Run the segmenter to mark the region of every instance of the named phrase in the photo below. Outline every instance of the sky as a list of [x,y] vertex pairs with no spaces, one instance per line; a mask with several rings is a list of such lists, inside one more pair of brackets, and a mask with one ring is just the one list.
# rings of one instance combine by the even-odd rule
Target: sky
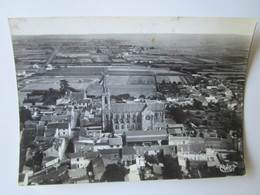
[[255,29],[256,19],[252,18],[203,18],[181,17],[60,17],[44,18],[36,17],[34,18],[9,18],[9,26],[12,35],[55,35],[78,34],[117,34],[146,33],[167,33],[190,34],[231,34],[252,36]]

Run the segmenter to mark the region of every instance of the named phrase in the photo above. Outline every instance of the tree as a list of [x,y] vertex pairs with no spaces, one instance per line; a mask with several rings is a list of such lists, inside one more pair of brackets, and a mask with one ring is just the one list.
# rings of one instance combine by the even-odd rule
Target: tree
[[23,125],[25,121],[30,120],[32,119],[30,110],[29,110],[24,107],[20,107],[20,113],[19,111],[20,115],[20,121]]
[[122,165],[113,164],[109,164],[109,166],[108,164],[104,173],[103,173],[101,181],[106,181],[110,182],[117,181],[124,181],[124,178],[125,176],[128,172],[126,168]]
[[47,92],[46,90],[43,97],[43,101],[45,105],[54,105],[56,104],[56,100],[60,98],[60,96],[61,96],[59,91],[55,90],[52,88],[50,88]]
[[65,95],[65,94],[68,90],[69,86],[69,82],[68,81],[64,79],[65,80],[60,80],[60,91],[61,95]]
[[163,162],[164,166],[163,171],[163,179],[180,179],[182,175],[181,171],[181,167],[179,165],[178,160],[177,158],[173,158],[173,157],[169,155],[165,155],[164,158]]
[[145,95],[140,95],[139,98],[142,99],[140,98],[145,99],[146,99]]
[[185,119],[186,121],[186,116],[182,109],[180,108],[171,107],[169,111],[169,113],[174,119],[177,123],[184,123]]

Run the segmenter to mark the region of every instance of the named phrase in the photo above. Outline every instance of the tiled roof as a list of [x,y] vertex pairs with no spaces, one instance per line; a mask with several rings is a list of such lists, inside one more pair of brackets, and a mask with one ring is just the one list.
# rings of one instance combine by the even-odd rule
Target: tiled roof
[[135,142],[152,141],[165,140],[167,139],[167,135],[166,130],[163,130],[159,131],[134,131],[126,132],[126,142]]
[[122,150],[122,155],[131,155],[136,154],[136,150],[134,148],[130,147],[124,147]]
[[109,145],[115,146],[116,145],[122,145],[123,141],[122,143],[122,138],[120,137],[116,138],[109,138]]
[[103,150],[99,150],[99,153],[103,155],[106,154],[115,154],[119,153],[119,150],[121,149],[101,149]]
[[49,156],[45,158],[44,157],[43,162],[47,162],[58,158],[53,156]]
[[168,128],[184,128],[184,125],[182,124],[168,124]]
[[100,157],[98,157],[92,160],[93,171],[95,179],[96,180],[101,180],[101,178],[103,174],[105,171],[105,167],[103,159]]
[[111,104],[111,108],[110,112],[113,113],[126,113],[137,112],[141,112],[143,109],[145,105],[145,103],[113,103]]
[[70,153],[70,158],[73,159],[71,158],[76,158],[85,157],[85,154],[83,153]]
[[178,151],[182,151],[181,150],[184,152],[191,153],[193,154],[194,153],[198,153],[205,152],[205,145],[201,143],[188,143],[190,144],[186,144],[180,145],[178,147]]
[[47,125],[47,129],[68,129],[69,125],[68,123],[50,123]]
[[154,112],[163,111],[165,110],[164,105],[162,102],[155,100],[146,100],[146,103],[148,107],[149,108]]
[[59,138],[55,138],[53,142],[53,146],[54,145],[58,147],[61,146],[64,140],[65,139]]

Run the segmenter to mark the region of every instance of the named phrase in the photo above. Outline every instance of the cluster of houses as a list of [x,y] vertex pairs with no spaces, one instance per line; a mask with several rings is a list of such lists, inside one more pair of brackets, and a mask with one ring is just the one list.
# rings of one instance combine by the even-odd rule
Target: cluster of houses
[[[105,181],[104,174],[106,173],[108,165],[114,165],[125,169],[124,177],[124,181],[136,181],[150,179],[162,179],[166,169],[161,156],[169,156],[177,162],[176,167],[181,170],[180,178],[189,177],[204,177],[199,167],[203,166],[217,168],[224,165],[229,166],[239,162],[238,151],[242,151],[241,140],[229,134],[224,138],[220,138],[217,134],[213,135],[205,132],[202,136],[192,137],[188,136],[186,128],[183,124],[167,123],[165,119],[164,107],[162,102],[155,100],[148,100],[141,103],[136,103],[135,109],[133,104],[121,103],[124,107],[129,106],[133,109],[118,109],[121,105],[114,104],[108,105],[102,105],[102,99],[87,98],[85,92],[72,92],[70,95],[57,100],[55,105],[46,107],[38,106],[34,106],[28,107],[34,117],[40,120],[26,121],[21,132],[21,136],[23,148],[27,149],[25,155],[25,162],[20,174],[19,181],[21,185],[34,185],[52,183],[79,183],[98,182]],[[125,127],[120,131],[115,125],[110,127],[110,132],[106,131],[102,123],[102,106],[104,109],[106,118],[108,121],[106,125],[114,121],[118,121],[122,120]],[[37,152],[42,155],[40,159],[40,168],[36,169],[35,166],[29,166],[28,162],[35,157]],[[127,127],[127,122],[130,118],[132,120],[130,124],[135,124],[135,128]],[[233,166],[240,166],[236,164]]]
[[[42,96],[36,93],[27,94],[27,99],[35,100],[35,104],[24,102],[23,106],[30,112],[31,120],[25,121],[21,128],[21,148],[25,151],[22,159],[19,181],[21,185],[32,185],[58,183],[87,183],[107,181],[134,181],[154,179],[177,178],[193,178],[231,175],[244,169],[243,158],[242,140],[231,131],[223,136],[211,130],[206,130],[196,134],[192,134],[186,124],[178,124],[166,115],[166,103],[173,102],[179,106],[192,105],[199,101],[203,107],[211,103],[216,103],[223,99],[227,101],[232,100],[233,95],[231,91],[222,84],[212,80],[209,86],[202,83],[196,87],[180,84],[175,85],[183,96],[176,98],[168,97],[166,101],[142,98],[124,102],[116,102],[111,99],[110,90],[106,84],[106,75],[104,75],[101,97],[87,97],[86,91],[76,92],[68,92],[62,97],[56,100],[56,105],[43,105]],[[111,168],[113,173],[111,176]]]

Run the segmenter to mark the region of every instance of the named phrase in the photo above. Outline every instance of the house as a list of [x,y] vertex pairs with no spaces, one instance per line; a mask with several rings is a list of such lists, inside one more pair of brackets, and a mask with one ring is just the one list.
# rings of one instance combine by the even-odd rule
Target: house
[[36,137],[38,132],[38,128],[37,124],[31,121],[26,121],[21,135],[23,141],[22,142],[24,146],[27,146],[33,143]]
[[66,182],[69,178],[68,173],[68,169],[67,165],[60,165],[62,166],[54,167],[48,170],[52,170],[50,171],[45,170],[41,171],[40,171],[36,173],[31,177],[30,178],[32,184],[37,184],[35,185],[44,184],[53,184],[62,183]]
[[218,101],[219,100],[215,98],[217,97],[210,95],[209,97],[205,97],[208,103],[217,103]]
[[86,158],[84,153],[72,153],[70,154],[70,158],[71,168],[73,169],[82,168],[80,169],[85,168],[89,165],[90,162],[90,159],[88,159]]
[[92,102],[90,98],[88,98],[84,99],[78,100],[75,106],[80,109],[85,108],[87,108]]
[[43,157],[46,158],[51,156],[54,157],[58,158],[60,160],[64,159],[65,155],[65,152],[68,142],[65,138],[54,138],[54,139],[51,146],[47,149],[44,151],[43,152]]
[[169,135],[178,136],[182,136],[184,132],[184,125],[182,124],[167,124],[166,127],[167,131]]
[[39,145],[52,144],[52,142],[54,138],[51,137],[47,137],[38,135],[38,136],[35,137],[34,144]]
[[35,64],[31,67],[34,69],[38,69],[39,67],[39,65],[37,64]]
[[168,140],[168,138],[166,130],[162,130],[156,131],[157,130],[154,130],[150,131],[133,131],[125,132],[125,141],[127,146],[131,146],[140,145],[138,146],[145,145],[161,145],[161,142],[164,140]]
[[134,148],[136,151],[137,155],[142,156],[146,155],[144,154],[151,155],[156,155],[161,152],[164,156],[167,155],[171,155],[172,157],[176,157],[177,153],[177,151],[176,146],[170,145],[162,145],[158,146],[135,146]]
[[86,138],[90,138],[95,139],[101,138],[102,134],[101,129],[102,129],[101,126],[91,126],[89,127],[81,127],[80,130],[79,134],[82,139]]
[[79,168],[72,168],[74,169],[70,169],[68,170],[68,174],[69,176],[71,181],[78,183],[80,182],[84,183],[88,183],[89,181],[89,179],[87,175],[87,171],[85,169]]
[[70,103],[70,99],[68,98],[63,98],[65,97],[61,98],[60,98],[56,100],[56,105],[68,105]]
[[46,70],[53,70],[53,66],[51,64],[47,64],[49,65],[46,65],[45,69],[46,67]]
[[120,161],[120,157],[121,149],[105,149],[101,150],[98,150],[98,152],[102,158],[106,158],[110,160],[115,162],[115,163],[119,161]]
[[97,157],[93,159],[92,158],[91,162],[87,168],[87,172],[89,179],[89,181],[90,183],[95,182],[100,182],[105,171],[106,170],[104,162],[102,157]]
[[49,156],[45,158],[44,157],[42,164],[43,167],[46,168],[55,164],[59,162],[61,160],[58,158],[53,156]]
[[205,97],[201,96],[197,96],[199,97],[195,97],[194,100],[194,104],[198,106],[202,106],[207,107],[208,106],[208,102]]
[[191,142],[195,143],[196,142],[204,142],[204,139],[200,137],[194,137],[180,136],[176,137],[176,136],[169,135],[169,145],[174,145],[178,146],[179,145],[183,145],[187,144]]
[[44,133],[46,137],[56,136],[59,137],[69,137],[71,134],[71,127],[70,123],[66,122],[56,122],[54,123],[50,123],[47,125],[47,129]]
[[122,137],[120,136],[118,137],[108,138],[108,143],[110,147],[115,148],[122,148],[123,140],[122,142]]
[[129,172],[125,177],[125,181],[141,181],[139,174],[139,172],[138,168],[136,164],[131,164],[133,165],[129,165]]
[[209,137],[210,138],[205,138],[205,147],[208,148],[223,149],[230,150],[234,148],[234,144],[232,140],[232,139],[225,138]]
[[74,141],[74,152],[77,153],[83,153],[81,152],[87,153],[85,152],[93,151],[94,149],[94,140],[88,139],[84,139],[80,140]]
[[111,148],[108,143],[108,138],[104,137],[101,137],[101,138],[95,141],[94,146],[93,148],[95,152],[99,151],[100,150],[109,149]]
[[27,186],[28,184],[28,174],[24,173],[19,173],[18,185],[19,184],[21,186]]
[[26,71],[22,70],[16,70],[16,75],[17,77],[21,77],[26,75]]
[[122,150],[122,162],[128,164],[132,164],[135,160],[137,156],[136,150],[132,147],[123,147]]

